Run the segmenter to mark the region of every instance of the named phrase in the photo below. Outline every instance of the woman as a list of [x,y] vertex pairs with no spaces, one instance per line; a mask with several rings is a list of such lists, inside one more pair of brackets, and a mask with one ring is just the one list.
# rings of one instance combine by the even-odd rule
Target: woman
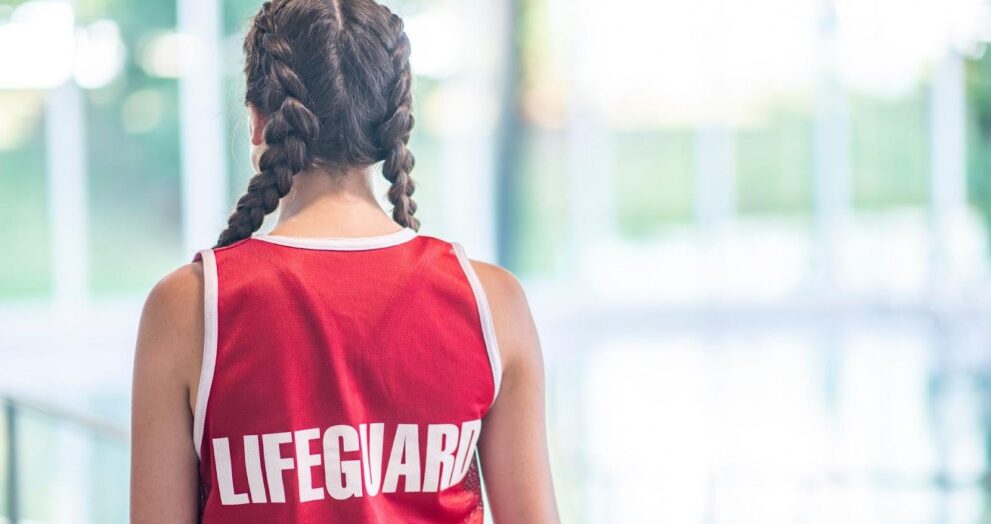
[[[497,522],[557,522],[546,444],[542,359],[536,332],[521,286],[505,269],[467,259],[461,246],[419,234],[411,175],[415,159],[406,146],[412,130],[410,46],[400,18],[372,0],[279,0],[264,3],[245,39],[247,99],[256,172],[214,248],[201,251],[192,262],[164,278],[149,295],[139,329],[134,379],[131,512],[133,522],[482,522],[481,476]],[[390,186],[391,218],[379,207],[371,188],[371,167],[380,163]],[[264,218],[280,206],[279,220],[271,234],[257,234]]]

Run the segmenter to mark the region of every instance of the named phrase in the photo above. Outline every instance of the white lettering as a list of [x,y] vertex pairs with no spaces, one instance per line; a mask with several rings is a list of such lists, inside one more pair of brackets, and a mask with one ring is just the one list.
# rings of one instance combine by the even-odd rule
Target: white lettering
[[221,503],[224,505],[240,505],[249,503],[248,493],[236,493],[233,482],[233,478],[232,463],[228,438],[212,438],[217,477],[220,487]]
[[[337,500],[397,492],[401,478],[403,482],[402,491],[409,493],[442,491],[461,482],[472,466],[481,430],[481,420],[475,419],[457,424],[397,424],[387,463],[383,464],[385,423],[329,426],[321,437],[321,428],[311,428],[285,432],[243,436],[243,456],[237,459],[243,462],[247,478],[248,493],[237,493],[229,438],[212,438],[213,453],[221,505],[286,503],[285,471],[296,469],[296,481],[289,485],[299,493],[290,494],[303,503],[329,498]],[[314,475],[324,477],[324,488],[314,486]],[[314,441],[319,442],[321,450],[314,452]],[[421,449],[424,436],[427,444]]]
[[313,488],[312,481],[312,468],[321,464],[322,454],[312,454],[310,442],[320,438],[320,430],[316,428],[304,430],[299,430],[295,432],[296,455],[300,502],[324,499],[324,489]]
[[378,494],[381,482],[382,458],[382,452],[384,436],[384,423],[376,423],[371,425],[359,424],[360,444],[365,476],[365,488],[369,496],[374,496]]
[[294,467],[294,459],[281,456],[281,445],[292,442],[292,433],[282,432],[283,433],[264,434],[262,438],[266,473],[271,502],[276,503],[285,503],[283,472]]
[[433,424],[428,426],[428,432],[425,469],[423,488],[423,492],[435,492],[449,487],[455,458],[454,454],[458,441],[458,426],[451,424]]
[[453,476],[450,485],[457,485],[464,477],[470,468],[478,438],[480,434],[481,426],[481,421],[476,419],[471,421],[464,422],[461,427],[461,433],[454,468]]
[[332,498],[339,500],[362,496],[361,473],[361,466],[360,461],[356,460],[341,461],[340,452],[357,452],[359,448],[359,440],[358,433],[353,427],[346,425],[337,425],[328,428],[324,435],[323,441],[325,460],[325,469],[326,487]]
[[267,498],[262,473],[261,461],[259,451],[259,437],[256,435],[246,435],[244,438],[245,456],[245,460],[252,503],[267,503]]
[[418,424],[398,424],[383,486],[383,493],[392,493],[396,491],[399,476],[404,476],[404,492],[420,492],[420,463],[418,437]]

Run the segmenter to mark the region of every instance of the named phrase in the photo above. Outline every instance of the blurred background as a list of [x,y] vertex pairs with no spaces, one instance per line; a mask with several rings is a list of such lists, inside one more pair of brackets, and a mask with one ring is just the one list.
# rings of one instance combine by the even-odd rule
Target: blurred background
[[[542,335],[548,379],[548,421],[555,482],[563,520],[575,523],[991,523],[991,56],[988,0],[398,0],[387,3],[405,17],[413,46],[417,123],[413,141],[423,233],[459,240],[473,257],[506,265],[525,282]],[[110,523],[127,521],[129,384],[136,327],[144,297],[159,278],[213,243],[228,211],[251,175],[240,72],[242,34],[259,0],[0,0],[0,397],[0,523]]]

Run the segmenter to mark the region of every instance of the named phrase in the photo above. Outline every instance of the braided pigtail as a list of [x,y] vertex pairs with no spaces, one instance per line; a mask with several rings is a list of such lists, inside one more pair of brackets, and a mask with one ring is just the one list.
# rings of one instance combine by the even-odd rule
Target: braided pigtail
[[227,227],[219,237],[217,247],[229,245],[249,237],[262,226],[264,217],[276,209],[281,198],[289,193],[295,175],[308,167],[312,161],[311,146],[320,136],[320,121],[310,108],[308,91],[294,68],[296,61],[292,47],[287,38],[279,33],[275,18],[279,9],[286,4],[286,0],[266,2],[256,18],[245,45],[249,60],[246,68],[258,68],[259,85],[248,87],[260,91],[257,96],[268,119],[263,132],[267,147],[259,160],[259,171],[249,182],[247,192],[238,200],[235,210],[229,218]]
[[245,102],[268,120],[262,133],[267,146],[258,163],[258,172],[250,181],[218,241],[218,247],[233,244],[251,236],[291,190],[295,176],[302,171],[328,176],[346,176],[382,161],[383,176],[391,183],[388,192],[394,222],[418,231],[421,223],[414,217],[418,207],[412,198],[415,188],[411,174],[416,160],[408,145],[415,123],[412,111],[412,75],[410,67],[410,44],[401,18],[374,0],[271,0],[264,3],[244,40],[246,85]]
[[415,122],[412,112],[412,75],[409,61],[410,45],[401,17],[390,13],[389,21],[392,43],[389,50],[395,74],[388,101],[389,107],[386,118],[379,127],[377,135],[378,143],[384,154],[383,175],[391,184],[388,193],[388,197],[393,206],[393,219],[401,225],[416,230],[420,227],[419,220],[413,216],[418,208],[412,197],[416,187],[410,173],[415,165],[415,157],[407,147]]

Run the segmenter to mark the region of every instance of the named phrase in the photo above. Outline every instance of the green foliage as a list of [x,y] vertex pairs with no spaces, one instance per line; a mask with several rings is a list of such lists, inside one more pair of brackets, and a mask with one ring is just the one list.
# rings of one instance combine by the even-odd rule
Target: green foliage
[[967,165],[970,202],[982,215],[989,230],[991,230],[991,57],[986,52],[981,58],[967,62],[968,126],[968,154]]
[[[175,30],[175,1],[155,0],[137,3],[123,0],[98,1],[90,0],[79,7],[88,17],[113,19],[120,25],[122,37],[128,50],[128,61],[122,76],[109,86],[89,93],[86,118],[89,161],[88,169],[91,213],[90,264],[92,270],[91,285],[95,294],[122,294],[143,292],[172,267],[181,261],[180,224],[180,164],[177,83],[173,79],[150,77],[140,66],[141,54],[150,37],[158,32]],[[151,120],[146,128],[130,129],[126,122],[134,115]],[[150,101],[157,101],[157,109],[147,106]],[[147,116],[154,110],[158,116]]]
[[925,206],[927,201],[930,165],[929,158],[929,125],[927,113],[927,89],[921,85],[908,94],[894,98],[885,98],[856,94],[849,95],[851,146],[851,166],[853,179],[854,205],[860,208],[877,208],[903,206]]
[[532,274],[552,274],[559,269],[557,254],[562,253],[569,231],[569,182],[567,178],[567,145],[565,132],[527,128],[521,138],[521,157],[517,165],[520,171],[519,184],[511,200],[518,217],[515,222],[522,225],[514,251],[516,258],[507,261],[513,271]]
[[737,191],[739,211],[743,214],[778,213],[808,213],[812,207],[813,157],[813,140],[814,122],[805,104],[781,105],[769,109],[765,120],[756,125],[739,128],[736,134]]
[[620,131],[613,134],[615,176],[618,222],[621,231],[632,237],[643,237],[656,230],[659,225],[690,222],[693,216],[694,170],[694,133],[687,129],[658,130],[645,131]]
[[0,298],[22,298],[46,296],[51,290],[51,257],[49,245],[49,224],[46,204],[47,196],[44,131],[40,102],[41,93],[27,92],[10,93],[3,100],[3,104],[25,104],[37,106],[25,125],[24,133],[12,150],[0,150],[0,214],[6,226],[0,230],[0,245],[5,246],[4,256],[0,262]]

